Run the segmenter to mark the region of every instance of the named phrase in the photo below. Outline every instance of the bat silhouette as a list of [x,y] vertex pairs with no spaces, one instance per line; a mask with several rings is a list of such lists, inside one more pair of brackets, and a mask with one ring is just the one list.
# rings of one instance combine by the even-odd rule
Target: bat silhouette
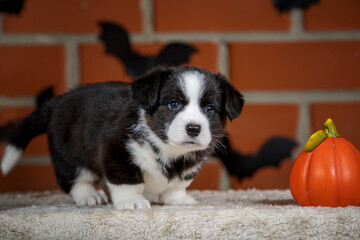
[[19,14],[22,9],[23,9],[24,1],[25,0],[0,0],[0,12],[4,12],[12,14]]
[[274,5],[279,11],[280,12],[288,11],[292,9],[293,8],[308,8],[311,4],[316,3],[318,3],[318,0],[273,0]]
[[255,171],[265,166],[279,166],[279,163],[285,158],[290,157],[293,149],[297,144],[296,142],[290,139],[282,137],[276,137],[268,139],[260,149],[257,153],[245,155],[240,153],[236,151],[233,151],[229,140],[227,136],[222,141],[224,146],[216,151],[214,155],[221,159],[229,173],[229,174],[237,176],[240,181],[242,178],[251,176]]
[[125,66],[127,74],[135,78],[136,77],[144,74],[151,69],[157,66],[163,65],[172,66],[176,66],[188,62],[191,55],[197,51],[196,49],[189,45],[182,43],[171,43],[167,45],[155,56],[144,56],[133,50],[129,38],[127,31],[122,27],[110,22],[100,22],[99,24],[101,27],[102,31],[99,38],[105,43],[107,53],[115,55],[118,59],[122,61]]

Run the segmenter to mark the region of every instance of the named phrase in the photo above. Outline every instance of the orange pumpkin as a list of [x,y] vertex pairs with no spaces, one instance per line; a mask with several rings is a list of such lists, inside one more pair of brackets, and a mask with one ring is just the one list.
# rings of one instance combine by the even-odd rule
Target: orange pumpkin
[[345,139],[340,137],[331,118],[324,123],[324,131],[319,131],[311,136],[303,151],[299,155],[292,169],[290,176],[290,190],[295,200],[302,206],[311,206],[344,207],[350,205],[360,206],[360,153],[350,142]]

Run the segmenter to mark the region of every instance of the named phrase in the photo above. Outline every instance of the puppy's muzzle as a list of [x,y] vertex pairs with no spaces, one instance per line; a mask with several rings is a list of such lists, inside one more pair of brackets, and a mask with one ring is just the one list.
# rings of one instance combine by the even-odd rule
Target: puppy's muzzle
[[197,137],[201,132],[201,126],[196,124],[189,124],[185,127],[187,134],[191,137]]

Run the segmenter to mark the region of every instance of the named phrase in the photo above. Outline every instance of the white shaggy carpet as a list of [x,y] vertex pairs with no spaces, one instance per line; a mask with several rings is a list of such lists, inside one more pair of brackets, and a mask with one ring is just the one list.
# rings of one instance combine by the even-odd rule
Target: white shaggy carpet
[[360,207],[334,208],[299,207],[293,199],[289,191],[270,190],[266,191],[253,190],[243,191],[229,191],[224,192],[216,191],[189,191],[198,202],[195,206],[164,206],[153,204],[151,210],[145,211],[116,211],[113,206],[81,207],[75,206],[69,196],[59,192],[52,192],[17,194],[0,194],[0,239],[143,239],[360,239]]

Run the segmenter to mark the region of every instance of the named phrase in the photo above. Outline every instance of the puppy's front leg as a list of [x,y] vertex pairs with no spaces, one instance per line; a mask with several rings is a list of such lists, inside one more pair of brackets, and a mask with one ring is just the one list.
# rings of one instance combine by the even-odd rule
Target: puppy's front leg
[[[144,198],[143,194],[145,186],[144,182],[143,175],[139,167],[132,163],[131,158],[127,152],[117,146],[110,146],[112,145],[106,147],[104,153],[104,165],[106,184],[110,193],[111,200],[114,205],[116,209],[122,210],[125,209],[151,209],[150,202]],[[111,142],[116,142],[115,140]]]
[[168,205],[188,205],[195,204],[196,202],[193,198],[186,193],[186,189],[190,184],[192,180],[190,181],[181,181],[165,190],[160,196],[160,201]]
[[150,209],[151,207],[150,202],[144,198],[143,194],[144,188],[144,184],[133,184],[135,185],[125,184],[117,185],[107,182],[107,185],[109,189],[112,201],[116,209],[122,210],[127,209],[135,210],[136,209]]

